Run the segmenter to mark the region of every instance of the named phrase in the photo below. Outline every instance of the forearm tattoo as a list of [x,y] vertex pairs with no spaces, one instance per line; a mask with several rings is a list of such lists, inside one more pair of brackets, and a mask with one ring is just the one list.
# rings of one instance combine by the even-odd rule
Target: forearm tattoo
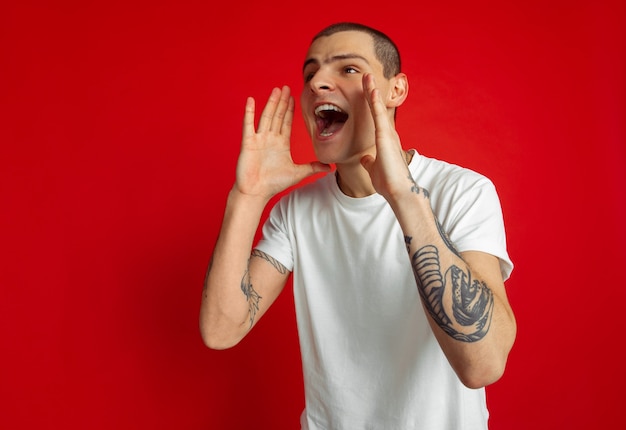
[[[438,248],[433,245],[426,245],[417,250],[411,258],[412,265],[418,288],[419,293],[428,312],[436,323],[449,335],[458,340],[466,342],[474,342],[483,338],[489,330],[494,308],[494,300],[492,291],[481,281],[472,279],[471,272],[468,267],[462,268],[453,264],[445,270],[445,275],[442,271]],[[459,258],[462,257],[435,216],[436,226],[445,246]],[[404,240],[410,254],[411,236],[405,235]],[[420,194],[420,188],[413,182],[412,192]],[[425,197],[429,198],[428,192],[422,188]]]
[[418,194],[422,193],[426,199],[429,199],[429,193],[427,189],[419,187],[412,176],[410,172],[408,178],[412,184],[411,188],[411,192]]
[[246,270],[242,279],[241,284],[241,289],[245,296],[248,304],[249,312],[250,328],[253,325],[255,316],[259,309],[259,302],[262,297],[254,290],[250,277],[249,270]]
[[254,249],[251,254],[252,257],[259,257],[267,261],[273,266],[277,269],[280,274],[284,274],[288,272],[287,268],[278,261],[269,255],[257,249]]
[[419,249],[412,257],[412,264],[418,286],[419,293],[427,310],[436,323],[449,335],[458,340],[468,342],[474,342],[483,338],[488,332],[493,313],[494,301],[492,292],[484,283],[473,279],[468,268],[464,270],[456,265],[451,266],[442,274],[438,249],[433,245],[428,245]]
[[433,216],[435,216],[435,222],[439,233],[447,248],[460,258],[461,258],[460,254],[452,242],[449,238],[448,234],[445,232],[442,226],[439,221],[433,213]]
[[[248,263],[248,268],[245,272],[241,282],[241,289],[245,296],[249,309],[249,314],[250,326],[252,326],[256,315],[259,309],[259,303],[262,297],[258,293],[253,287],[249,270],[249,261]],[[251,253],[251,257],[259,257],[270,263],[279,273],[284,274],[288,272],[287,268],[278,261],[269,255],[259,250],[255,249]]]
[[413,237],[406,235],[404,237],[406,248],[408,253],[410,253],[410,245]]
[[211,271],[213,263],[213,256],[211,256],[205,275],[203,287],[203,293],[205,297],[206,297],[208,285],[208,281],[209,275]]

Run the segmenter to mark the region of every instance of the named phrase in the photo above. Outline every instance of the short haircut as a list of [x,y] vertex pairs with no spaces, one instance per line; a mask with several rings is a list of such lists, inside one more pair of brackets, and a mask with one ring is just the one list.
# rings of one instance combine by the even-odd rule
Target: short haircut
[[385,34],[378,30],[362,24],[350,22],[340,22],[328,26],[315,35],[312,42],[321,37],[328,36],[345,31],[360,31],[368,34],[373,38],[374,49],[376,57],[383,66],[383,74],[385,78],[389,79],[401,72],[401,62],[399,50],[394,42]]

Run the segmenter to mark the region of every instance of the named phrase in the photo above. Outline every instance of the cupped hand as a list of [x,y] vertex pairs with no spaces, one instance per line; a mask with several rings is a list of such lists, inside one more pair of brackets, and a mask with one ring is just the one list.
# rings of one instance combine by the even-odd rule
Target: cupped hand
[[393,122],[381,97],[380,92],[376,85],[374,76],[366,73],[363,77],[364,94],[368,102],[375,126],[376,155],[366,155],[361,158],[361,163],[369,174],[376,192],[382,195],[388,200],[394,198],[398,195],[410,190],[414,184],[407,166],[406,154],[401,145],[400,139]]
[[240,193],[268,200],[275,195],[313,174],[330,170],[330,166],[317,162],[313,162],[305,164],[295,164],[291,156],[290,141],[294,112],[294,100],[290,93],[289,87],[285,86],[281,89],[274,87],[259,120],[258,126],[255,131],[254,121],[255,117],[255,100],[251,97],[247,98],[244,116],[241,151],[238,159],[236,181],[235,186]]

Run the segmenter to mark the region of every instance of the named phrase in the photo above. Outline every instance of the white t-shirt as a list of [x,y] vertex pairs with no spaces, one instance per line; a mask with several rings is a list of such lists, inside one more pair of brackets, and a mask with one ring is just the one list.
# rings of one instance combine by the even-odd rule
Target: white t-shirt
[[[353,430],[369,429],[400,430],[483,430],[487,428],[488,415],[484,389],[472,390],[462,385],[440,348],[429,326],[421,303],[402,232],[393,212],[383,197],[377,194],[362,198],[349,198],[338,188],[334,174],[328,174],[316,181],[295,190],[281,199],[273,208],[263,230],[263,237],[256,247],[277,259],[292,272],[297,321],[302,357],[306,404],[301,419],[302,429]],[[490,253],[500,259],[503,278],[507,279],[513,267],[506,250],[506,242],[500,202],[492,182],[478,173],[444,162],[422,156],[415,152],[409,168],[418,185],[429,190],[433,210],[458,251],[476,250]]]

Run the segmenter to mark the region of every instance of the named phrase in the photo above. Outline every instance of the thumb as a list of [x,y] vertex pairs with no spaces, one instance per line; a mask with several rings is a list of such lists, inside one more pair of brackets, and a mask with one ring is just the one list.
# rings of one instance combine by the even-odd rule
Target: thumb
[[372,155],[368,154],[363,156],[360,160],[361,165],[365,168],[367,172],[371,174],[373,172],[371,172],[373,165],[375,161],[375,157]]
[[298,170],[297,170],[299,178],[297,179],[301,180],[315,174],[320,173],[327,172],[331,171],[331,166],[327,164],[322,163],[318,161],[315,161],[310,163],[298,165]]
[[311,175],[312,174],[326,172],[330,172],[332,169],[330,165],[316,161],[309,163],[312,171]]

